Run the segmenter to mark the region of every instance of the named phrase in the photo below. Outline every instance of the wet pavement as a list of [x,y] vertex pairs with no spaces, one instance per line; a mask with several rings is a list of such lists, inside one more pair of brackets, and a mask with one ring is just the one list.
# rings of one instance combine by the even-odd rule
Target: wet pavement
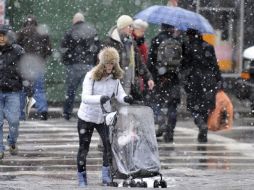
[[[254,185],[254,137],[253,139],[254,131],[254,117],[248,114],[248,103],[238,102],[234,101],[235,107],[235,114],[234,127],[230,131],[209,132],[207,144],[199,144],[196,139],[198,131],[191,118],[184,112],[184,108],[180,108],[184,117],[180,117],[175,130],[175,139],[174,143],[164,143],[162,138],[158,138],[158,143],[161,166],[161,172],[168,185],[168,189],[187,190],[197,189],[220,190],[252,190]],[[10,156],[7,149],[4,160],[0,161],[0,190],[17,189],[64,189],[78,189],[76,178],[76,157],[78,146],[78,138],[76,130],[76,117],[67,122],[60,118],[52,118],[48,121],[30,120],[21,122],[19,141],[19,156]],[[102,163],[102,154],[98,149],[99,136],[95,133],[92,141],[87,163],[88,177],[89,185],[87,189],[102,189],[100,171]],[[157,177],[143,179],[148,183],[148,187],[152,188],[154,180],[159,178]],[[53,112],[59,114],[59,108],[54,108]],[[117,180],[121,189],[123,180]],[[103,189],[116,189],[111,187],[103,187]],[[8,130],[5,126],[5,135]]]

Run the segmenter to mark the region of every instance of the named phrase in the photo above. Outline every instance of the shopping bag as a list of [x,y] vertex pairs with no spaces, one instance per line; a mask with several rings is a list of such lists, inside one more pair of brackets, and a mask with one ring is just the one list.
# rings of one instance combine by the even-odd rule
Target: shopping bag
[[28,119],[31,109],[36,102],[36,100],[32,97],[27,97],[26,101],[25,110],[26,119]]
[[232,128],[233,122],[233,105],[230,99],[224,91],[219,91],[216,95],[216,106],[214,110],[209,114],[208,121],[208,129],[212,131],[225,130]]

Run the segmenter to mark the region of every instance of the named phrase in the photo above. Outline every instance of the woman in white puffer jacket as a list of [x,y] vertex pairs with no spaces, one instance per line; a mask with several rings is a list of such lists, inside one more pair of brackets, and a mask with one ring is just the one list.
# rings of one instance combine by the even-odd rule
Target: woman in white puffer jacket
[[[77,167],[78,171],[77,173],[79,184],[79,186],[87,186],[86,163],[86,159],[89,149],[89,147],[94,129],[95,127],[98,132],[102,140],[103,146],[110,147],[108,133],[109,135],[109,129],[103,123],[103,116],[101,106],[103,103],[105,108],[108,112],[111,111],[110,98],[115,97],[118,102],[123,104],[132,103],[133,101],[132,97],[126,95],[121,84],[119,79],[123,77],[123,72],[119,65],[119,55],[116,49],[111,47],[104,47],[99,54],[99,64],[86,74],[83,84],[82,93],[82,101],[80,107],[78,111],[78,123],[79,145],[79,149],[77,157]],[[102,178],[102,183],[105,185],[109,184],[111,181],[109,170],[109,160],[110,148],[104,148],[103,155]]]

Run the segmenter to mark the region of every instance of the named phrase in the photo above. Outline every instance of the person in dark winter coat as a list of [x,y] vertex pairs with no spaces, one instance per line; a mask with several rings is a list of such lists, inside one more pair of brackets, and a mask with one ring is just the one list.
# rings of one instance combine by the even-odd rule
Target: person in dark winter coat
[[96,58],[98,53],[100,49],[100,44],[96,29],[85,21],[83,14],[78,12],[74,16],[72,21],[73,25],[65,34],[61,43],[62,57],[62,61],[66,68],[66,89],[65,100],[63,110],[63,115],[66,120],[70,119],[72,115],[75,100],[76,92],[79,86],[82,82],[86,73],[96,64]]
[[77,158],[77,168],[78,170],[77,175],[80,188],[81,187],[87,186],[86,160],[87,154],[88,156],[89,147],[94,129],[96,129],[100,136],[104,147],[103,152],[102,180],[103,185],[108,185],[112,181],[110,175],[109,164],[111,161],[110,156],[109,128],[106,126],[104,126],[104,118],[101,106],[102,103],[107,112],[111,112],[111,103],[110,99],[114,96],[118,102],[123,104],[132,103],[133,99],[125,93],[119,79],[121,79],[123,75],[123,71],[119,65],[119,55],[116,49],[111,47],[104,47],[100,52],[98,56],[99,62],[93,69],[86,74],[83,84],[82,91],[82,101],[79,108],[78,113],[78,120],[79,148]]
[[181,77],[183,80],[184,88],[187,94],[187,108],[192,114],[194,118],[195,123],[199,129],[198,140],[200,142],[207,142],[207,131],[208,133],[207,123],[209,112],[215,108],[215,97],[218,90],[222,88],[222,79],[220,71],[218,66],[216,57],[215,52],[213,47],[203,40],[201,34],[197,30],[189,29],[187,32],[188,41],[185,43],[183,51],[183,58],[181,68]]
[[[180,63],[182,56],[181,52],[179,54],[177,58],[179,62],[179,66],[177,65],[171,69],[164,65],[165,60],[160,60],[158,57],[160,53],[162,54],[165,52],[159,52],[164,50],[160,48],[166,41],[172,39],[172,43],[176,42],[181,45],[181,39],[174,36],[175,32],[175,29],[172,25],[162,24],[160,33],[152,39],[148,59],[148,68],[151,72],[155,81],[155,88],[150,98],[149,105],[153,108],[155,116],[155,123],[158,124],[158,129],[156,132],[156,136],[159,137],[163,135],[165,142],[173,142],[173,137],[174,129],[176,125],[177,117],[177,106],[180,102],[180,84],[178,76]],[[173,48],[176,48],[175,44],[172,44]],[[170,58],[166,57],[164,58],[170,61]],[[180,46],[180,52],[181,48]]]
[[[133,29],[132,36],[138,47],[140,54],[142,57],[142,62],[143,64],[147,64],[148,54],[148,46],[145,40],[145,31],[146,31],[148,27],[148,23],[140,19],[135,19],[133,23]],[[144,81],[143,77],[139,77],[139,81],[141,93],[142,91],[144,95],[142,96],[145,96],[145,88]]]
[[115,26],[110,30],[109,35],[105,42],[105,45],[113,47],[117,49],[119,53],[120,57],[120,65],[122,69],[123,69],[125,73],[123,78],[121,81],[124,89],[127,94],[133,96],[134,100],[143,101],[142,92],[141,94],[140,87],[138,77],[143,76],[146,83],[149,89],[152,90],[154,86],[153,78],[150,72],[147,68],[145,64],[142,63],[141,56],[138,48],[135,42],[132,38],[132,30],[133,19],[127,15],[123,15],[118,18],[117,22],[117,26]]
[[12,31],[8,25],[0,25],[0,161],[4,156],[4,152],[5,148],[3,142],[3,133],[4,117],[8,121],[9,127],[9,132],[7,138],[7,142],[9,146],[9,150],[11,155],[17,154],[18,149],[16,144],[19,133],[19,123],[20,103],[20,99],[19,95],[22,88],[22,80],[21,74],[19,71],[20,64],[20,60],[24,52],[23,48],[17,44],[16,44],[10,40]]
[[48,34],[39,26],[35,16],[29,15],[26,19],[21,30],[17,32],[17,43],[23,47],[26,53],[23,59],[24,63],[25,61],[27,65],[26,69],[24,66],[25,71],[31,68],[33,69],[34,76],[26,76],[28,80],[30,80],[29,88],[24,88],[20,96],[21,102],[21,114],[20,119],[25,120],[25,112],[24,110],[26,102],[26,96],[30,97],[33,96],[36,102],[35,105],[40,119],[47,120],[48,116],[48,107],[46,95],[45,84],[45,68],[46,60],[52,53],[51,42]]

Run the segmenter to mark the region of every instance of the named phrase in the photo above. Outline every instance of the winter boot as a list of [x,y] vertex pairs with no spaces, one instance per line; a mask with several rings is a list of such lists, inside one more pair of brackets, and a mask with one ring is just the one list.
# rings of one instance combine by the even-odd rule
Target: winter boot
[[17,155],[18,153],[18,148],[16,144],[11,144],[13,145],[9,145],[9,151],[11,155]]
[[198,142],[202,143],[206,143],[207,141],[207,136],[208,130],[207,123],[206,121],[205,123],[206,119],[204,119],[204,117],[199,114],[195,114],[194,112],[193,116],[194,114],[194,121],[197,126],[198,126],[199,130],[198,136],[197,138]]
[[161,124],[163,125],[159,125],[158,129],[156,131],[156,137],[159,137],[163,136],[163,133],[166,132],[166,128],[165,124]]
[[85,171],[83,172],[77,172],[78,182],[79,187],[86,187],[87,185],[87,176]]
[[112,181],[110,175],[110,170],[109,166],[107,167],[103,166],[102,169],[102,184],[106,186]]
[[172,143],[173,142],[174,130],[172,127],[168,126],[167,125],[166,131],[163,136],[164,141],[167,143]]
[[206,143],[208,141],[207,138],[208,129],[206,128],[201,128],[200,130],[199,128],[198,141],[198,142],[202,143]]
[[41,112],[39,115],[39,119],[42,120],[48,120],[48,112]]
[[0,159],[1,161],[4,157],[4,152],[0,152]]

